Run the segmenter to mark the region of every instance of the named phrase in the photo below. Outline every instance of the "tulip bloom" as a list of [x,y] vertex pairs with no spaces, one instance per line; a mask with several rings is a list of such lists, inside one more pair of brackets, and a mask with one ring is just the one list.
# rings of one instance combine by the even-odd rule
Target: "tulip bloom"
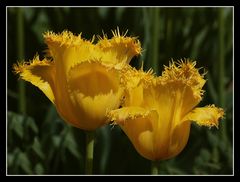
[[19,74],[21,78],[33,84],[43,91],[43,92],[56,107],[57,111],[64,120],[74,126],[86,130],[93,130],[107,123],[106,111],[119,108],[123,95],[123,86],[120,81],[121,77],[120,70],[127,65],[134,56],[141,53],[141,49],[140,42],[134,37],[121,36],[118,30],[113,32],[113,36],[110,40],[104,34],[103,38],[99,37],[98,43],[94,44],[94,38],[90,41],[83,39],[80,33],[77,37],[70,32],[65,31],[60,34],[56,34],[52,32],[48,32],[44,34],[44,39],[48,47],[47,53],[46,57],[41,61],[37,55],[32,61],[25,63],[19,63],[13,67],[15,72]]
[[139,154],[150,160],[160,160],[172,158],[181,152],[187,143],[190,131],[191,120],[200,125],[204,125],[209,127],[214,126],[218,127],[218,121],[224,114],[224,110],[213,105],[195,108],[202,98],[203,91],[202,88],[205,84],[204,75],[199,73],[195,66],[196,62],[182,61],[177,63],[173,63],[163,71],[162,76],[156,77],[152,74],[152,71],[146,72],[148,73],[131,68],[127,71],[123,80],[125,81],[126,89],[125,100],[122,108],[110,111],[107,116],[121,127],[135,147]]

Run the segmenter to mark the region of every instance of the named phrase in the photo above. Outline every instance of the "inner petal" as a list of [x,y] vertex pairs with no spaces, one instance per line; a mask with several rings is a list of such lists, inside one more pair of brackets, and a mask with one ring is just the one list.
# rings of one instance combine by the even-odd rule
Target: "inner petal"
[[95,96],[101,94],[106,94],[110,92],[111,90],[114,92],[118,91],[119,85],[119,75],[117,71],[113,69],[108,68],[100,63],[98,62],[93,62],[89,61],[91,62],[84,62],[80,64],[79,64],[70,70],[69,74],[68,83],[71,90],[74,90],[79,92],[86,96],[94,97]]
[[147,108],[150,109],[156,109],[158,112],[160,119],[160,125],[162,125],[162,127],[170,127],[169,130],[170,129],[172,124],[174,124],[173,126],[177,125],[180,120],[193,108],[198,104],[199,100],[200,99],[195,97],[193,92],[190,87],[183,83],[179,82],[169,82],[171,83],[161,84],[156,84],[158,85],[152,87],[152,89],[144,89],[144,97],[145,99],[142,105]]
[[[158,113],[159,117],[157,125],[154,134],[155,148],[159,150],[155,152],[161,156],[168,155],[170,149],[173,138],[174,138],[174,142],[177,142],[173,135],[174,130],[177,125],[181,124],[182,119],[186,114],[188,112],[199,102],[199,99],[194,96],[193,92],[190,87],[183,83],[177,81],[175,82],[171,82],[163,84],[164,83],[159,83],[150,89],[144,89],[143,93],[144,101],[142,107],[149,109],[156,109]],[[181,140],[181,138],[178,139]]]

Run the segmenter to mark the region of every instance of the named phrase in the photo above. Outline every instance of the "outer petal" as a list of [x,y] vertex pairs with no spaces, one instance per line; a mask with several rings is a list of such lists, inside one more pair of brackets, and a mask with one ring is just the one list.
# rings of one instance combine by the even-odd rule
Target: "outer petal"
[[200,108],[196,108],[186,115],[183,119],[183,121],[189,121],[187,120],[195,121],[197,124],[206,126],[210,127],[214,126],[218,127],[218,123],[219,119],[223,117],[224,116],[224,112],[223,109],[215,107],[214,105],[210,105],[205,107]]
[[172,132],[170,136],[169,137],[169,143],[167,147],[166,145],[166,151],[165,148],[161,148],[164,150],[158,150],[159,154],[157,155],[161,157],[160,158],[158,158],[162,160],[171,158],[177,155],[183,150],[186,145],[187,144],[190,132],[190,122],[185,122],[183,123],[178,125],[174,127]]
[[108,40],[105,34],[102,39],[99,37],[100,39],[96,45],[99,49],[98,55],[97,55],[103,62],[115,65],[115,64],[120,63],[126,63],[128,64],[135,55],[137,55],[141,54],[141,46],[139,40],[138,41],[136,37],[125,37],[125,35],[121,36],[119,32],[118,28],[113,34],[113,38],[109,39]]
[[155,135],[155,130],[157,127],[158,115],[156,111],[154,110],[147,110],[140,107],[126,107],[115,110],[109,112],[108,117],[116,121],[116,123],[120,125],[120,126],[129,138],[138,152],[143,156],[151,160],[155,160],[157,155],[156,154],[156,150],[155,143],[156,143],[154,135]]
[[119,109],[113,110],[108,113],[108,117],[112,120],[113,120],[118,124],[123,124],[124,126],[125,121],[127,121],[131,119],[135,119],[141,117],[143,118],[148,116],[150,112],[150,111],[147,110],[141,107],[132,106],[130,107],[124,107]]
[[166,65],[165,68],[163,72],[161,77],[159,77],[159,80],[161,80],[161,82],[167,82],[165,83],[174,82],[181,82],[190,87],[191,87],[192,90],[195,97],[201,99],[203,92],[202,88],[204,85],[206,81],[205,82],[204,77],[205,73],[201,74],[199,73],[199,69],[195,68],[196,62],[193,62],[189,60],[181,60],[177,62],[178,63],[173,62],[167,67]]
[[47,44],[49,49],[48,51],[50,56],[55,60],[56,64],[56,69],[59,73],[60,74],[57,73],[58,77],[64,79],[64,76],[66,76],[71,68],[80,63],[94,58],[94,45],[89,41],[82,39],[80,33],[77,37],[72,33],[68,31],[65,31],[60,34],[56,34],[52,32],[48,32],[44,34],[44,38],[46,43]]
[[55,103],[55,95],[54,97],[55,89],[55,77],[54,79],[55,68],[54,63],[49,61],[45,59],[41,61],[40,61],[38,56],[36,56],[30,63],[26,63],[22,64],[14,65],[14,69],[15,73],[19,74],[22,79],[27,81],[38,87],[49,99],[52,103]]
[[74,110],[79,111],[75,113],[75,118],[77,119],[76,124],[75,126],[82,129],[89,130],[93,130],[107,123],[108,121],[107,117],[106,116],[107,111],[110,110],[118,108],[120,105],[121,100],[122,96],[122,90],[119,90],[119,91],[115,93],[111,92],[106,94],[100,95],[98,95],[94,97],[87,96],[87,97],[80,93],[77,93],[73,92],[72,98],[76,101],[74,106]]

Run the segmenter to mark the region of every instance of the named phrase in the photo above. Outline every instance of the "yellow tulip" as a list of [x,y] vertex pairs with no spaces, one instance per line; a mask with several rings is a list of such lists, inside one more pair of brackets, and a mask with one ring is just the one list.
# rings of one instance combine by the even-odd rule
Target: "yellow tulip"
[[141,49],[140,42],[134,37],[127,37],[125,35],[120,35],[118,28],[117,31],[113,32],[113,37],[109,40],[105,34],[102,39],[100,36],[98,42],[94,45],[94,35],[91,41],[83,39],[80,33],[77,37],[67,30],[60,34],[56,34],[52,32],[48,32],[44,34],[44,39],[48,47],[46,57],[41,61],[37,55],[31,62],[14,64],[14,71],[19,74],[21,78],[33,84],[43,91],[43,92],[56,107],[57,111],[64,120],[76,127],[86,130],[93,130],[107,123],[106,111],[118,108],[121,102],[123,95],[123,86],[120,82],[121,79],[120,70],[127,65],[134,56],[141,53]]
[[126,85],[125,96],[125,100],[122,108],[110,111],[107,116],[121,127],[135,147],[139,154],[150,160],[162,160],[171,158],[179,154],[183,149],[188,141],[191,121],[195,121],[198,125],[204,125],[209,127],[214,126],[218,127],[218,121],[224,114],[224,110],[213,105],[195,108],[202,98],[203,92],[202,88],[205,83],[204,74],[200,74],[195,67],[196,62],[192,62],[187,60],[188,61],[181,61],[177,63],[173,63],[163,71],[162,76],[156,77],[152,74],[152,70],[146,73],[141,70],[137,70],[129,67],[123,79]]

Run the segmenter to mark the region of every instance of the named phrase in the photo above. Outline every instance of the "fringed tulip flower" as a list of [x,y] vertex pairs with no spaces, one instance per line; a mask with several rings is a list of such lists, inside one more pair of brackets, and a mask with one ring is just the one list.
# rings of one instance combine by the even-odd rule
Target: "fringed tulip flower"
[[141,70],[137,71],[137,69],[129,68],[125,75],[124,80],[126,86],[125,95],[125,100],[122,108],[110,111],[107,116],[121,127],[128,137],[140,155],[150,160],[160,160],[172,158],[181,152],[185,146],[189,137],[191,121],[193,121],[200,125],[211,127],[214,126],[218,127],[218,120],[223,117],[224,113],[223,109],[210,105],[203,107],[196,107],[202,99],[203,92],[202,88],[205,84],[204,75],[199,73],[199,71],[195,67],[196,62],[182,61],[177,63],[173,63],[163,71],[162,76],[156,77],[150,71],[146,73]]
[[113,32],[113,36],[110,40],[104,34],[103,38],[99,38],[98,42],[94,45],[94,38],[90,41],[83,39],[80,33],[77,37],[70,32],[66,31],[60,34],[56,34],[52,32],[48,32],[44,34],[45,43],[48,45],[47,56],[41,61],[37,55],[32,61],[25,63],[19,63],[13,66],[16,73],[20,74],[20,77],[38,87],[49,99],[56,107],[57,111],[64,120],[76,127],[86,130],[93,130],[107,123],[106,111],[118,108],[123,96],[123,86],[120,82],[120,70],[127,65],[134,56],[141,53],[141,49],[140,42],[134,37],[121,36],[118,30]]

